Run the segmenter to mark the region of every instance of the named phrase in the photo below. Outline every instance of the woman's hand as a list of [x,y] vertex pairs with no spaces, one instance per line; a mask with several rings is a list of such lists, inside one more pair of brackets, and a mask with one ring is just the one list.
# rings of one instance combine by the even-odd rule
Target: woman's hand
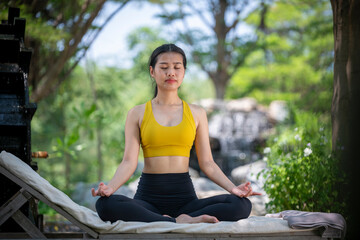
[[239,197],[247,197],[255,195],[262,195],[262,194],[257,192],[253,192],[252,188],[250,184],[250,182],[247,182],[245,183],[233,188],[231,191],[231,193]]
[[94,196],[104,196],[108,197],[113,194],[114,191],[113,188],[108,186],[102,182],[99,185],[97,190],[96,191],[93,187],[91,190],[92,194],[92,196],[96,197]]

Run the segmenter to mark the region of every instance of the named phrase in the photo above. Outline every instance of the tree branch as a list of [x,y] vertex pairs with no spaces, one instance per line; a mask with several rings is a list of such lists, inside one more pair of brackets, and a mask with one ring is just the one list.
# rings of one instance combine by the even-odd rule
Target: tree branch
[[52,91],[55,91],[62,82],[69,77],[70,74],[75,68],[78,64],[85,56],[88,50],[92,44],[96,39],[100,33],[103,29],[118,12],[131,0],[125,0],[127,1],[123,2],[121,6],[120,6],[109,15],[101,26],[99,27],[94,35],[94,36],[90,41],[84,48],[84,50],[80,57],[78,57],[74,63],[72,65],[65,73],[64,75],[60,77],[58,82],[56,86],[54,87],[53,87]]
[[191,9],[194,12],[199,16],[201,21],[208,27],[211,29],[215,28],[214,27],[205,17],[202,12],[195,7],[194,6],[192,3],[192,1],[188,1],[188,5]]
[[38,87],[34,91],[31,97],[31,101],[37,102],[49,95],[51,93],[52,85],[57,82],[60,73],[68,59],[76,52],[77,47],[85,33],[86,33],[95,18],[98,14],[102,8],[106,0],[99,0],[96,6],[92,12],[89,18],[82,26],[77,32],[73,38],[67,42],[64,50],[60,54],[56,62],[50,66],[50,69],[46,73],[46,74],[40,81]]

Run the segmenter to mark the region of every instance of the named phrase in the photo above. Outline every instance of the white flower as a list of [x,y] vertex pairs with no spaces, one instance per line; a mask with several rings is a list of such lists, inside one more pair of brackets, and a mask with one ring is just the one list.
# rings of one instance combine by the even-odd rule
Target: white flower
[[311,147],[311,143],[308,143],[307,146],[310,147]]
[[267,157],[263,157],[263,159],[262,160],[266,162],[268,161],[268,158]]
[[84,144],[80,144],[78,145],[74,148],[78,151],[80,151],[84,149],[84,147],[85,149]]
[[271,152],[271,151],[270,147],[266,147],[263,151],[264,154],[267,154]]
[[304,155],[305,157],[309,156],[312,152],[313,151],[309,148],[305,148],[304,151]]
[[297,134],[296,136],[295,134],[295,138],[294,136],[295,140],[301,141],[301,137]]

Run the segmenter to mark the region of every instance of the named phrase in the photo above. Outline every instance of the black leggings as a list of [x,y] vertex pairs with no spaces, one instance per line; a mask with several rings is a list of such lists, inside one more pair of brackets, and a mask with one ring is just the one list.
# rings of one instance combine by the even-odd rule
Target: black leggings
[[[225,194],[202,199],[197,199],[191,179],[188,173],[152,174],[142,173],[139,183],[137,191],[133,199],[127,197],[122,195],[112,195],[109,197],[100,197],[96,203],[96,208],[101,220],[114,222],[118,220],[129,221],[154,222],[155,221],[170,221],[175,222],[175,218],[181,214],[187,214],[193,217],[205,214],[217,217],[218,221],[235,221],[248,217],[251,211],[252,206],[250,201],[246,198],[242,198],[229,194]],[[162,216],[168,215],[172,217]]]

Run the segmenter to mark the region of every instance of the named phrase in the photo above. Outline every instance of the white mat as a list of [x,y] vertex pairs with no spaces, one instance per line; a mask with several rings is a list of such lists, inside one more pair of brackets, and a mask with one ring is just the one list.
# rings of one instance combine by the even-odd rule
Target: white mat
[[287,221],[280,218],[273,218],[258,216],[252,216],[247,219],[240,220],[236,222],[221,222],[214,224],[207,223],[189,224],[178,224],[171,222],[154,222],[150,223],[138,222],[130,222],[118,221],[114,223],[106,222],[102,221],[95,212],[74,202],[64,193],[53,186],[46,180],[33,170],[25,163],[15,156],[8,152],[2,151],[0,155],[0,165],[41,193],[49,200],[62,208],[72,215],[76,219],[98,232],[103,233],[165,233],[169,232],[180,233],[221,233],[244,234],[293,232],[300,231],[308,231],[309,229],[305,230],[293,229],[289,228]]

